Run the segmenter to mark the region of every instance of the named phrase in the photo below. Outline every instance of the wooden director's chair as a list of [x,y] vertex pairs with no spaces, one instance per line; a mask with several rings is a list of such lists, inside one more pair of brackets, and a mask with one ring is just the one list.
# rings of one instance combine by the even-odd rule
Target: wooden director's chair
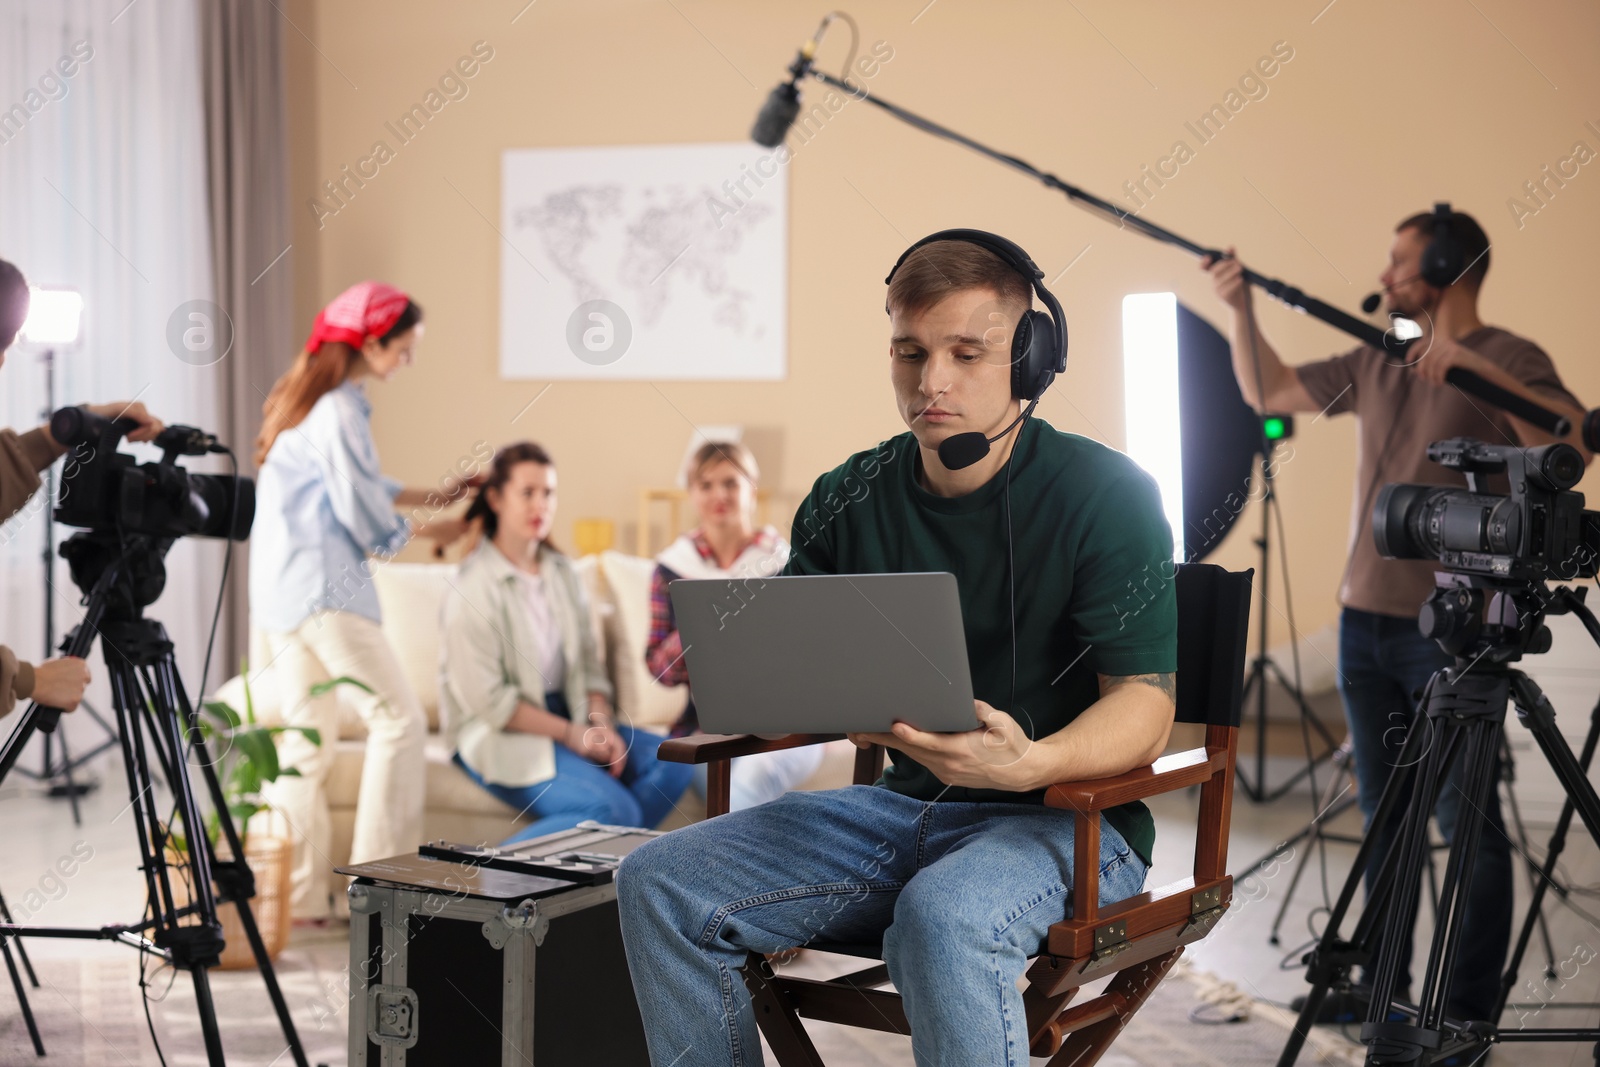
[[[1051,786],[1045,803],[1075,812],[1075,877],[1070,918],[1053,925],[1029,968],[1024,996],[1033,1056],[1051,1056],[1050,1067],[1095,1064],[1189,944],[1206,936],[1230,906],[1233,879],[1225,872],[1245,655],[1251,572],[1234,573],[1208,564],[1184,564],[1177,567],[1178,649],[1176,721],[1205,725],[1204,746],[1163,756],[1153,764],[1115,777]],[[752,953],[743,971],[763,1033],[783,1067],[824,1067],[799,1017],[904,1034],[911,1032],[897,992],[878,988],[889,981],[879,945],[849,945],[815,942],[811,948],[881,961],[874,966],[827,981],[777,975],[762,956]],[[1104,809],[1193,785],[1201,786],[1193,876],[1101,908],[1098,904],[1099,815]],[[708,763],[707,813],[716,816],[728,811],[730,758],[838,739],[835,733],[764,739],[749,735],[697,735],[663,742],[657,757],[675,762]],[[882,772],[885,750],[875,746],[856,755],[855,782],[872,784]],[[1102,993],[1073,1008],[1069,1004],[1083,985],[1114,975]]]

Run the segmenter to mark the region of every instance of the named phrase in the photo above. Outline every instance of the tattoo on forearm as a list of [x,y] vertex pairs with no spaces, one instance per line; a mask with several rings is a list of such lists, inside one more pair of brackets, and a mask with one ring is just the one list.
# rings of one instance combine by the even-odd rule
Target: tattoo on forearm
[[1160,690],[1171,700],[1175,702],[1176,694],[1175,673],[1169,673],[1144,674],[1132,676],[1124,676],[1116,680],[1117,685],[1128,683],[1139,683],[1151,686]]

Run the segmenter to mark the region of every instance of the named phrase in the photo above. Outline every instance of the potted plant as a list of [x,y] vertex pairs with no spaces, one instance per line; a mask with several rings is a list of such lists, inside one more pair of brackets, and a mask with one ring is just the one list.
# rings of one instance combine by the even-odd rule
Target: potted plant
[[[292,924],[290,910],[290,842],[282,837],[248,832],[251,818],[269,807],[262,794],[263,786],[281,777],[300,776],[298,768],[280,766],[276,745],[278,735],[296,731],[317,747],[322,743],[320,731],[310,727],[260,723],[256,716],[246,665],[240,666],[244,681],[243,715],[226,701],[204,701],[198,724],[210,750],[224,800],[239,835],[245,860],[256,878],[256,894],[250,903],[269,957],[275,959],[287,943]],[[234,903],[219,903],[218,914],[226,944],[220,963],[221,969],[246,969],[256,964]],[[229,846],[221,838],[220,814],[213,809],[206,818],[205,828],[214,856]],[[352,685],[370,692],[370,688],[354,678],[342,677],[312,685],[307,697],[317,698],[342,685]],[[176,833],[170,839],[172,849],[183,853],[187,843]]]

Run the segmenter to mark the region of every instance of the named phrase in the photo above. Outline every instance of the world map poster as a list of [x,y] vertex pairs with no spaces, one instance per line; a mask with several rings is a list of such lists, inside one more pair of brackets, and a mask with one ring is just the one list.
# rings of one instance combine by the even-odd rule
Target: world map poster
[[724,144],[515,149],[502,155],[500,368],[505,379],[722,380],[776,380],[785,377],[787,326],[787,169],[772,151],[741,142]]

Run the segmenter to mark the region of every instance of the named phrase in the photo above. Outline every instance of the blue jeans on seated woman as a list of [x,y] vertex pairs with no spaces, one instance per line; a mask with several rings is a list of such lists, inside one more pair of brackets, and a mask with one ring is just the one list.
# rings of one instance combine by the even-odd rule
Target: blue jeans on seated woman
[[[625,766],[620,778],[556,740],[554,749],[556,774],[552,779],[525,786],[507,786],[486,782],[455,754],[454,760],[472,779],[497,798],[519,812],[537,816],[534,822],[501,843],[509,844],[573,828],[586,819],[613,825],[652,828],[666,817],[689,784],[694,769],[690,765],[659,762],[655,755],[663,737],[619,723],[615,728],[627,747]],[[562,692],[545,693],[546,709],[570,720],[570,710]]]
[[[787,793],[773,801],[672,831],[628,855],[616,875],[622,932],[653,1065],[752,1067],[763,1062],[754,1014],[741,971],[750,952],[770,954],[814,942],[882,943],[883,959],[910,1021],[913,1056],[918,1067],[1027,1067],[1030,1031],[1017,984],[1029,956],[1038,952],[1050,925],[1068,915],[1074,858],[1074,813],[1037,805],[917,800],[878,786],[861,786],[827,791]],[[1100,904],[1120,900],[1140,890],[1147,868],[1114,828],[1102,820],[1098,866]]]

